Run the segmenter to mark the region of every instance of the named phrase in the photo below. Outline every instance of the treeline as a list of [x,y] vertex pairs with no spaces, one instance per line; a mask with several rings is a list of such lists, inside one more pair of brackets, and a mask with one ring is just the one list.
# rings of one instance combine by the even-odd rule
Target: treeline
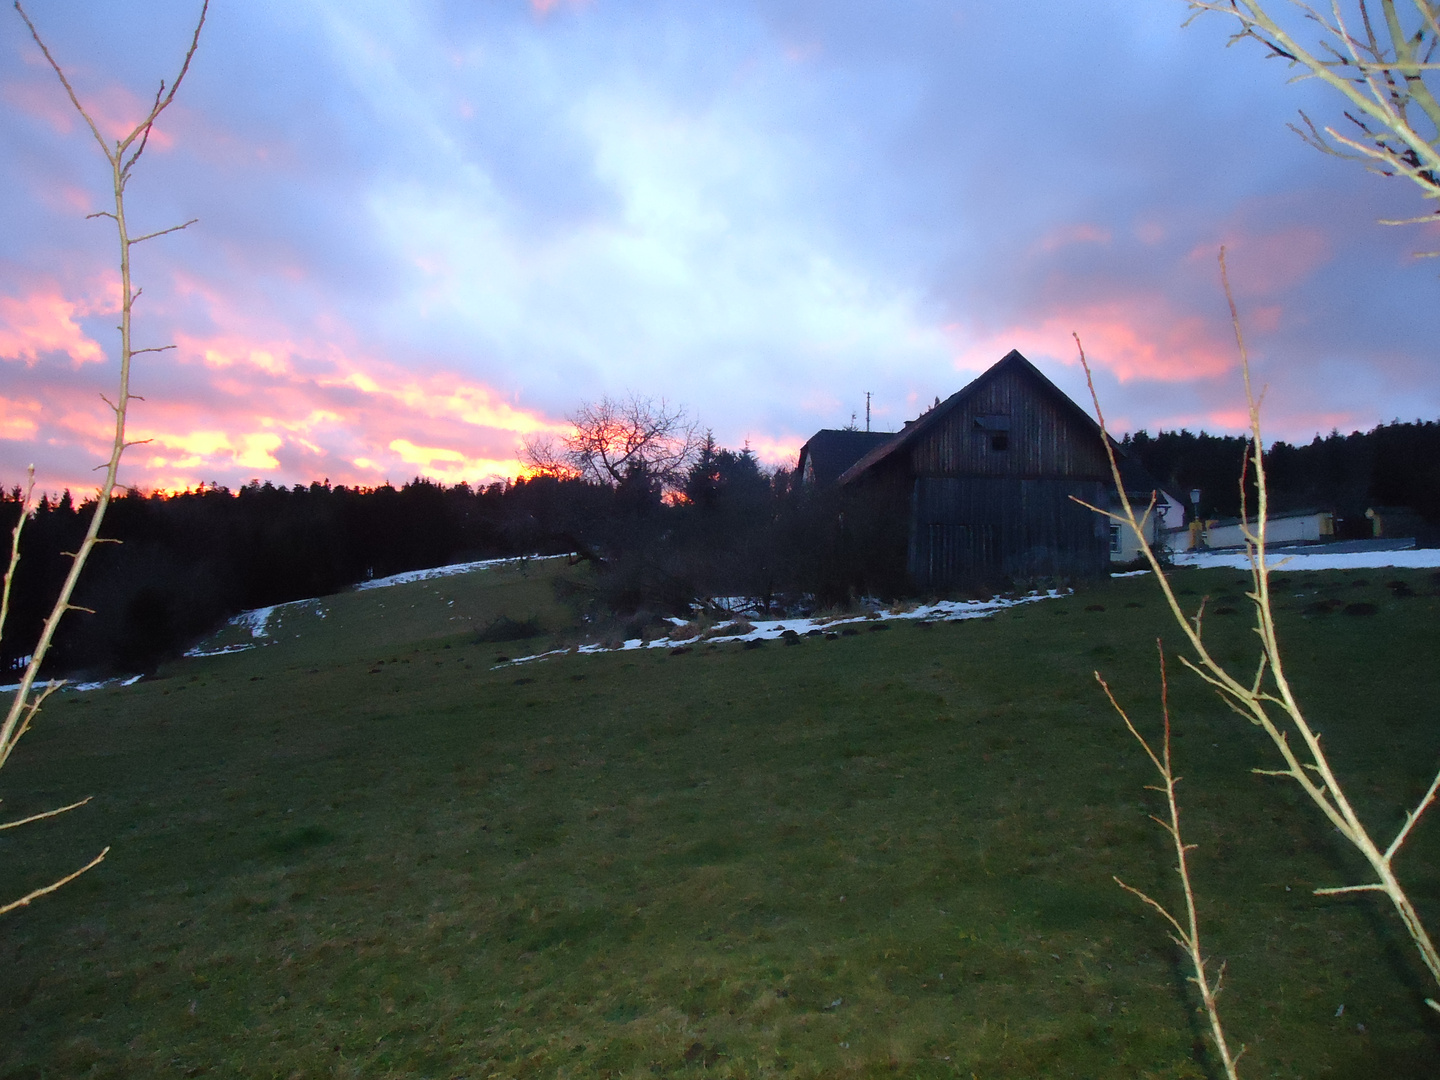
[[[465,560],[525,554],[575,553],[593,565],[588,594],[575,599],[602,614],[677,614],[698,598],[742,595],[776,602],[804,596],[823,606],[861,596],[903,596],[909,505],[878,506],[848,491],[803,491],[791,472],[763,470],[749,450],[729,451],[707,439],[678,482],[664,483],[642,465],[626,470],[618,483],[548,476],[479,488],[448,487],[418,478],[398,488],[248,485],[236,491],[217,486],[168,496],[131,491],[114,501],[103,534],[121,543],[101,545],[94,555],[73,602],[92,611],[69,614],[52,651],[47,674],[142,672],[191,645],[226,618],[243,610],[332,593],[369,578]],[[1342,535],[1369,536],[1368,506],[1409,506],[1440,527],[1440,423],[1384,424],[1370,432],[1318,437],[1305,447],[1276,443],[1266,456],[1276,510],[1311,508],[1336,512]],[[0,664],[11,669],[32,646],[94,509],[65,496],[42,499],[25,527]],[[1183,499],[1198,486],[1205,517],[1237,516],[1244,438],[1142,430],[1123,440],[1157,480]],[[20,511],[21,491],[0,492],[0,525],[8,533]]]
[[[101,545],[92,556],[73,602],[86,609],[68,614],[47,661],[47,674],[141,672],[182,651],[226,618],[243,610],[331,593],[373,577],[486,557],[573,552],[594,565],[593,593],[577,600],[608,612],[678,613],[697,597],[731,595],[773,597],[803,592],[827,603],[860,594],[897,594],[905,585],[879,568],[903,565],[904,514],[871,515],[836,491],[809,498],[793,488],[790,472],[767,473],[748,450],[728,451],[708,440],[678,491],[668,491],[642,468],[631,470],[616,486],[548,476],[479,488],[443,486],[419,477],[403,486],[362,489],[315,484],[288,488],[253,482],[237,491],[215,486],[173,495],[129,491],[113,502],[102,533],[120,543]],[[10,670],[30,651],[75,550],[89,523],[93,504],[76,504],[68,492],[59,499],[42,498],[25,526],[0,663]],[[0,525],[8,533],[21,510],[19,488],[0,493]]]
[[[1371,524],[1364,514],[1373,506],[1410,507],[1432,526],[1440,526],[1440,422],[1396,422],[1362,433],[1319,435],[1303,446],[1277,441],[1265,455],[1270,502],[1274,511],[1311,509],[1335,513],[1339,535],[1356,538],[1371,535]],[[1197,487],[1201,492],[1200,511],[1204,517],[1237,517],[1240,513],[1240,482],[1248,441],[1240,436],[1216,436],[1183,430],[1150,435],[1143,430],[1125,437],[1122,444],[1138,458],[1158,481],[1189,504],[1189,492]]]

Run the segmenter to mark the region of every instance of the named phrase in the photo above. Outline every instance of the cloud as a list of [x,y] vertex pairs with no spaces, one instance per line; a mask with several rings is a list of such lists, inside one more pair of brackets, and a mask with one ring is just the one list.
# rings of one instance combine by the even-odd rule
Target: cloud
[[[1232,227],[1223,242],[1237,292],[1244,295],[1273,295],[1290,289],[1304,282],[1333,258],[1332,241],[1321,228],[1311,225],[1295,225],[1275,230],[1255,231]],[[1195,247],[1187,256],[1188,261],[1210,267],[1215,265],[1218,245],[1209,243]]]
[[1161,296],[1137,294],[1062,309],[1037,320],[1020,322],[960,348],[954,361],[957,370],[978,372],[1014,347],[1030,358],[1046,357],[1071,367],[1080,361],[1072,334],[1078,333],[1092,367],[1112,373],[1121,383],[1138,380],[1180,383],[1219,377],[1233,370],[1238,363],[1232,341],[1227,344],[1215,322],[1188,313]]
[[1112,238],[1112,232],[1109,228],[1097,225],[1081,224],[1063,225],[1048,232],[1040,240],[1038,246],[1042,252],[1050,253],[1067,246],[1079,244],[1108,244]]
[[[139,251],[143,343],[180,345],[137,366],[136,431],[156,438],[125,467],[136,483],[402,479],[418,470],[475,480],[509,470],[522,435],[549,430],[580,402],[633,389],[687,406],[729,446],[748,438],[762,460],[783,464],[815,427],[843,425],[874,391],[876,425],[892,427],[1016,346],[1082,398],[1071,331],[1080,331],[1117,417],[1134,426],[1229,424],[1235,401],[1234,349],[1213,255],[1226,242],[1234,281],[1280,433],[1440,412],[1440,367],[1432,344],[1433,276],[1406,260],[1414,233],[1375,228],[1374,218],[1407,216],[1399,190],[1286,138],[1283,124],[1324,97],[1224,45],[1223,21],[1136,15],[1132,0],[1050,7],[1039,24],[1015,6],[912,5],[892,13],[852,0],[820,5],[744,0],[718,5],[530,3],[399,5],[322,2],[285,8],[232,6],[214,16],[167,128],[170,152],[145,156],[130,193],[144,229],[199,217],[201,225]],[[108,445],[104,352],[107,243],[76,212],[95,206],[96,150],[22,28],[7,23],[0,44],[23,59],[5,75],[0,223],[10,241],[0,273],[0,344],[8,403],[1,419],[0,480],[34,457],[46,473],[76,484]],[[188,43],[189,7],[160,1],[141,20],[102,5],[83,19],[57,18],[53,33],[111,131],[138,114]],[[1031,54],[1023,86],[996,41],[1024,37]]]
[[[24,80],[9,80],[0,87],[0,98],[24,115],[40,120],[63,136],[83,130],[88,139],[91,135],[84,120],[68,100],[48,68]],[[128,137],[149,112],[153,101],[144,100],[124,86],[111,83],[104,87],[79,94],[81,104],[102,135],[111,143]],[[168,151],[174,147],[174,139],[160,125],[150,131],[146,150]]]
[[34,438],[38,430],[38,418],[40,411],[40,403],[33,400],[17,400],[0,397],[0,440],[28,440]]
[[387,447],[395,453],[400,461],[417,468],[420,474],[444,483],[453,484],[478,478],[515,477],[522,473],[524,466],[517,456],[506,459],[480,458],[472,459],[457,451],[446,448],[418,446],[404,439],[395,439]]
[[758,433],[746,437],[745,441],[760,462],[771,467],[793,468],[798,460],[800,449],[809,437],[787,436],[775,437]]
[[0,358],[21,361],[32,367],[47,355],[59,353],[68,356],[75,365],[103,362],[107,357],[104,349],[86,334],[76,319],[94,312],[113,309],[102,301],[67,298],[54,282],[41,285],[20,296],[0,296]]
[[529,0],[532,11],[543,18],[562,5],[574,9],[586,6],[591,0]]

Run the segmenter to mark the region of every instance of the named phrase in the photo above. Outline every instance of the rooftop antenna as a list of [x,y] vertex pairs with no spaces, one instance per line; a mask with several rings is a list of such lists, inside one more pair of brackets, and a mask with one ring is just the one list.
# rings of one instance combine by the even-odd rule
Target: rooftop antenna
[[868,391],[865,392],[866,400],[866,433],[870,432],[871,428],[871,403],[872,393]]

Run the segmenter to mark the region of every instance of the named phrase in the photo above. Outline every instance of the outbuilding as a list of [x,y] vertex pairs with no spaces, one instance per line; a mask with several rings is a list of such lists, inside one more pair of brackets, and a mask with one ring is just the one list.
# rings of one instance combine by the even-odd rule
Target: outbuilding
[[[1099,425],[1020,353],[1013,350],[968,385],[874,446],[838,476],[839,486],[875,493],[877,505],[903,505],[908,496],[909,522],[906,570],[916,589],[927,591],[1014,578],[1097,576],[1108,571],[1112,558],[1111,522],[1074,500],[1109,508],[1116,497]],[[1125,487],[1142,509],[1159,487],[1111,440],[1121,461]]]

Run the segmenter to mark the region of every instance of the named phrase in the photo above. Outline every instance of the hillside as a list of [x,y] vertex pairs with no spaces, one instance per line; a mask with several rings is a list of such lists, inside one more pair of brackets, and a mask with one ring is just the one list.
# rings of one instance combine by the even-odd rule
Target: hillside
[[[94,793],[90,807],[0,837],[7,892],[29,888],[113,845],[101,868],[0,925],[0,1077],[79,1076],[1074,1076],[1201,1077],[1200,1044],[1175,951],[1158,922],[1113,884],[1112,874],[1169,899],[1172,878],[1143,759],[1092,683],[1098,666],[1137,716],[1156,724],[1155,635],[1174,635],[1147,580],[1125,579],[963,623],[896,622],[844,636],[553,657],[516,667],[514,643],[476,640],[502,618],[543,628],[528,652],[566,643],[576,624],[553,583],[585,572],[554,560],[329,597],[272,613],[262,648],[174,662],[135,686],[61,695],[22,744],[4,777],[7,818]],[[1268,762],[1253,732],[1187,676],[1173,685],[1179,767],[1211,954],[1227,962],[1225,1011],[1250,1076],[1428,1077],[1440,1035],[1420,1001],[1425,977],[1387,914],[1369,898],[1315,899],[1311,887],[1355,880],[1356,869],[1291,790],[1248,769]],[[1426,784],[1440,750],[1432,715],[1440,690],[1440,581],[1430,569],[1279,574],[1282,628],[1298,685],[1366,815],[1393,823]],[[1211,596],[1209,629],[1221,655],[1242,660],[1250,638],[1235,570],[1177,570],[1186,601]],[[1426,822],[1400,868],[1432,920],[1440,917],[1440,826]],[[254,643],[239,626],[217,645]]]

